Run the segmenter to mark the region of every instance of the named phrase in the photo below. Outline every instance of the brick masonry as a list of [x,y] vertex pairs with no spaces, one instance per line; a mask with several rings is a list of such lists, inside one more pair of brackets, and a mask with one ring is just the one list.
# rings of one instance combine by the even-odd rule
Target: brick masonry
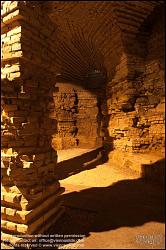
[[[123,43],[126,49],[126,59],[122,55],[120,62],[116,67],[116,72],[114,77],[107,85],[107,102],[106,100],[107,113],[104,120],[109,120],[106,129],[108,129],[109,137],[106,137],[105,143],[106,147],[110,147],[111,151],[109,154],[110,161],[116,161],[116,163],[124,165],[127,163],[130,157],[130,164],[126,164],[136,170],[141,172],[141,164],[148,161],[146,159],[149,154],[149,158],[148,165],[151,161],[151,155],[156,155],[156,160],[163,159],[165,150],[165,91],[164,68],[164,25],[162,8],[159,8],[150,14],[151,22],[151,26],[147,28],[146,27],[148,20],[141,26],[139,33],[135,37],[131,39],[129,33],[123,32]],[[140,159],[139,154],[140,154],[142,159]],[[126,75],[122,73],[125,71]],[[139,159],[137,163],[137,158]]]
[[53,110],[52,115],[57,121],[58,132],[54,136],[52,142],[53,147],[57,149],[65,149],[75,147],[80,147],[87,148],[96,147],[102,145],[102,139],[100,135],[100,124],[99,113],[97,95],[92,93],[91,89],[87,89],[72,83],[66,82],[68,83],[56,83],[56,87],[59,89],[53,95],[55,106]]
[[56,132],[56,121],[50,118],[49,106],[53,101],[52,93],[54,85],[51,77],[52,73],[50,66],[53,59],[53,54],[48,49],[51,43],[50,34],[52,38],[56,28],[45,14],[43,14],[39,6],[33,7],[33,3],[18,1],[6,1],[2,3],[2,55],[1,61],[2,63],[2,76],[1,81],[2,85],[1,100],[2,98],[1,111],[1,135],[2,137],[1,144],[2,192],[1,197],[1,208],[2,220],[1,227],[3,234],[2,241],[11,238],[10,235],[16,235],[31,234],[43,233],[53,224],[63,211],[60,196],[63,190],[60,186],[56,178],[56,174],[57,154],[51,145],[52,134]]
[[[151,153],[158,159],[164,158],[165,143],[165,128],[164,59],[164,26],[162,8],[162,1],[136,1],[120,1],[109,3],[104,2],[102,6],[95,2],[91,5],[81,2],[57,14],[53,7],[59,3],[55,1],[44,3],[37,1],[2,1],[1,44],[2,53],[1,64],[1,136],[2,196],[2,223],[3,239],[10,239],[10,242],[15,242],[16,238],[12,234],[32,234],[46,231],[56,220],[62,212],[60,196],[62,191],[56,178],[56,170],[57,158],[56,149],[62,149],[70,147],[93,147],[101,144],[102,137],[105,150],[111,163],[114,161],[140,171],[140,166],[146,159],[151,162]],[[108,77],[97,86],[93,86],[92,82],[87,82],[87,74],[97,70]],[[60,72],[63,82],[58,82],[56,77]],[[70,19],[71,9],[74,13]],[[100,11],[94,11],[100,7]],[[112,4],[112,8],[107,5]]]

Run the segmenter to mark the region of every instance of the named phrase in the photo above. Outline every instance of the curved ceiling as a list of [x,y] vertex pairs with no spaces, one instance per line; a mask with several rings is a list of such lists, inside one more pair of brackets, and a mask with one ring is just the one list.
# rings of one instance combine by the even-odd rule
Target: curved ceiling
[[129,38],[134,39],[139,32],[140,28],[147,18],[153,11],[156,6],[162,4],[164,1],[83,1],[44,1],[40,2],[45,11],[56,25],[58,30],[57,37],[55,43],[57,45],[57,49],[55,61],[59,66],[59,70],[62,77],[67,80],[84,81],[86,76],[90,73],[96,70],[105,74],[109,77],[110,65],[116,64],[116,55],[121,47],[125,47],[125,43]]

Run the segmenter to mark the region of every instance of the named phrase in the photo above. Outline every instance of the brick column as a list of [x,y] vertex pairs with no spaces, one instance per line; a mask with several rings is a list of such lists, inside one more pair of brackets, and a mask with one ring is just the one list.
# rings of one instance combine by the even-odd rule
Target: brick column
[[62,149],[66,149],[74,147],[77,147],[77,129],[76,125],[77,105],[77,97],[76,92],[74,88],[75,87],[73,84],[69,83],[65,83],[61,82],[63,83],[56,83],[57,88],[58,86],[58,91],[53,94],[54,96],[55,109],[54,110],[53,116],[56,117],[58,124],[57,123],[58,131],[58,132],[54,137],[52,141],[53,143],[53,147],[60,150]]
[[78,108],[77,121],[77,125],[78,131],[77,135],[78,141],[80,147],[91,148],[99,146],[102,146],[102,139],[100,136],[100,127],[99,110],[97,96],[99,93],[97,91],[93,90],[93,94],[91,89],[85,89],[81,87],[77,87]]
[[13,245],[18,239],[13,235],[22,235],[44,233],[58,218],[63,210],[61,206],[60,195],[62,191],[56,177],[56,170],[57,156],[56,151],[51,148],[51,137],[54,132],[55,135],[56,121],[51,119],[49,115],[49,108],[52,103],[52,87],[54,82],[52,78],[51,65],[53,61],[54,53],[51,43],[50,36],[54,39],[55,30],[54,26],[45,15],[43,15],[39,6],[32,6],[31,2],[13,1],[4,1],[2,4],[2,47],[2,57],[1,61],[2,65],[2,74],[1,78],[2,86],[1,91],[2,95],[1,114],[1,132],[2,136],[1,155],[2,180],[1,203],[1,211],[2,221],[1,225],[2,235],[2,241],[9,240]]

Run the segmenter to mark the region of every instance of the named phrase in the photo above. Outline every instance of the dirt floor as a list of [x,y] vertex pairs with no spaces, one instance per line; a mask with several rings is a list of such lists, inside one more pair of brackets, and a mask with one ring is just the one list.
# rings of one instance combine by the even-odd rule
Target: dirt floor
[[137,173],[130,169],[124,168],[120,166],[114,166],[109,163],[105,163],[92,168],[88,170],[85,166],[80,172],[61,180],[61,186],[65,187],[65,192],[63,196],[65,211],[63,216],[57,221],[56,225],[50,229],[50,233],[58,235],[60,241],[64,242],[64,234],[68,244],[61,243],[57,248],[68,249],[93,249],[97,248],[112,249],[165,249],[164,240],[165,235],[164,212],[164,196],[162,187],[156,184],[148,183],[141,179]]

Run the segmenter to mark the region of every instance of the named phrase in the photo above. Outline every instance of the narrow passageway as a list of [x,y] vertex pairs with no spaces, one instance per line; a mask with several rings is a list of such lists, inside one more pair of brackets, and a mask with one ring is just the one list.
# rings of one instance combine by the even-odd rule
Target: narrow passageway
[[2,249],[43,248],[74,248],[85,249],[89,248],[134,249],[164,249],[164,214],[165,138],[165,81],[164,46],[165,42],[164,1],[125,1],[1,1],[1,102],[1,237]]

